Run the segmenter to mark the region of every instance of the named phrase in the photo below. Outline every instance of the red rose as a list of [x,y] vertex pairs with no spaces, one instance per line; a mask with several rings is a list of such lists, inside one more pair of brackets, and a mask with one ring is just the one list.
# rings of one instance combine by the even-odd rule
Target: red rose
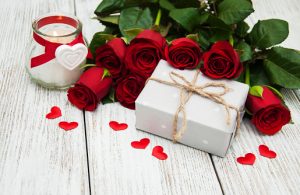
[[104,74],[104,69],[99,67],[92,67],[83,73],[80,78],[76,83],[74,87],[71,87],[68,91],[68,98],[71,103],[80,109],[84,109],[90,111],[92,111],[96,109],[101,99],[106,96],[109,91],[112,81],[111,77],[104,77],[102,80],[103,72]]
[[180,69],[192,69],[196,68],[199,64],[202,56],[201,50],[198,44],[194,41],[190,39],[186,38],[181,38],[173,40],[170,46],[165,48],[165,56],[168,62],[174,67]]
[[243,70],[243,67],[240,61],[239,55],[238,54],[230,44],[226,41],[219,41],[214,44],[209,51],[204,53],[203,58],[204,63],[202,67],[201,66],[201,70],[205,75],[214,79],[220,79],[225,78],[229,79],[236,78],[240,75]]
[[68,98],[70,102],[78,108],[81,109],[89,110],[90,111],[95,110],[98,104],[97,96],[87,87],[84,85],[79,84],[75,84],[75,86],[69,89],[68,92]]
[[125,55],[126,47],[125,42],[120,38],[116,38],[106,43],[108,44],[103,45],[96,49],[96,64],[101,67],[107,68],[111,74],[113,78],[118,78],[123,68],[123,60]]
[[272,135],[278,132],[285,124],[289,123],[291,119],[291,115],[289,109],[284,106],[279,98],[267,87],[263,87],[263,92],[262,97],[259,97],[248,94],[246,105],[247,109],[253,114],[252,118],[252,122],[260,132],[268,135]]
[[131,41],[127,49],[125,59],[125,64],[128,69],[132,72],[141,75],[145,77],[149,77],[151,75],[158,63],[163,57],[163,50],[166,44],[166,40],[162,37],[160,33],[150,30],[144,30]]
[[130,74],[118,81],[116,89],[116,99],[125,107],[131,109],[135,109],[135,101],[142,90],[145,84],[145,78],[140,76],[136,74]]

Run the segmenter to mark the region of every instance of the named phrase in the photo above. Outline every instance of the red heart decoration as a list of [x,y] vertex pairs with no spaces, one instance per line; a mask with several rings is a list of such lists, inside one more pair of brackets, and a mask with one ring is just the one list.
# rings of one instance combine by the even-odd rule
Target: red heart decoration
[[68,131],[73,129],[77,127],[78,127],[78,123],[76,122],[69,122],[63,121],[59,123],[59,127],[65,130],[66,131]]
[[136,149],[145,149],[148,145],[150,143],[150,139],[146,138],[144,138],[139,141],[135,141],[131,142],[131,146]]
[[160,160],[166,160],[168,157],[168,155],[162,151],[164,150],[162,146],[155,146],[152,151],[152,156],[153,156]]
[[246,157],[238,157],[237,160],[238,163],[246,165],[253,165],[256,159],[255,155],[252,153],[248,153],[244,156]]
[[50,114],[49,112],[46,116],[47,119],[54,119],[59,117],[62,116],[61,109],[59,107],[55,106],[54,105],[51,109]]
[[111,121],[110,120],[109,125],[113,130],[117,131],[124,130],[128,128],[128,125],[125,123],[120,123],[116,121]]
[[264,145],[260,145],[259,147],[259,151],[260,155],[268,158],[276,158],[277,155],[276,152],[275,152],[271,150],[269,150],[268,146]]

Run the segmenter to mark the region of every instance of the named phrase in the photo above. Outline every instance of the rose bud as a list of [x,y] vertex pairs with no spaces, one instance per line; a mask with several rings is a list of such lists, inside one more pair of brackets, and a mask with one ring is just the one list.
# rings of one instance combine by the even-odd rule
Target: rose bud
[[131,72],[142,75],[144,77],[148,77],[151,75],[158,63],[163,57],[163,50],[166,44],[166,40],[162,37],[160,33],[150,30],[144,30],[133,39],[127,49],[125,59],[125,65]]
[[230,44],[226,41],[219,41],[214,44],[209,51],[205,52],[203,55],[203,59],[204,63],[201,68],[202,73],[211,78],[216,79],[220,79],[225,78],[230,79],[239,77],[239,76],[243,70],[243,67],[240,61],[239,55],[238,54]]
[[135,101],[141,92],[144,87],[146,79],[145,78],[140,76],[141,75],[134,74],[130,74],[126,76],[125,76],[121,79],[118,82],[116,88],[116,98],[120,103],[122,105],[127,108],[131,109],[135,109]]
[[256,95],[251,95],[251,88],[247,98],[246,105],[247,110],[253,115],[251,121],[255,125],[258,130],[264,134],[271,135],[276,133],[281,130],[283,126],[291,121],[291,116],[290,112],[287,107],[285,107],[279,97],[276,96],[268,87],[262,86],[254,86],[257,87],[261,87],[263,91],[260,98]]
[[123,62],[125,54],[126,49],[126,45],[122,38],[115,38],[103,45],[96,49],[95,53],[96,65],[108,69],[113,78],[115,78],[119,77],[121,72],[122,72],[123,66]]
[[103,74],[106,74],[103,68],[99,67],[92,67],[83,73],[80,78],[76,83],[74,87],[69,88],[68,93],[68,97],[69,101],[79,109],[83,109],[88,111],[92,111],[96,109],[99,103],[108,93],[110,89],[112,82],[112,78],[105,75]]
[[165,56],[168,62],[174,67],[180,69],[192,69],[196,68],[199,64],[202,56],[201,50],[198,44],[194,41],[188,38],[180,38],[172,41],[173,42],[169,45],[170,46],[165,48]]

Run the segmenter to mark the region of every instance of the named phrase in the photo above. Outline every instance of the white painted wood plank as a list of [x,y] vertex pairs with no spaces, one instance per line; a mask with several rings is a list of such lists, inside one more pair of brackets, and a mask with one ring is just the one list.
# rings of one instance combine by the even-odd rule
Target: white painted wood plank
[[[83,114],[68,103],[65,91],[55,91],[47,90],[38,86],[31,82],[25,70],[25,64],[29,62],[29,54],[31,47],[31,21],[36,17],[47,12],[60,10],[65,12],[74,13],[74,4],[72,0],[47,1],[40,0],[22,1],[12,0],[10,1],[1,1],[0,14],[0,25],[2,26],[0,36],[1,43],[0,48],[0,107],[1,111],[0,122],[0,193],[3,195],[26,194],[30,195],[51,194],[55,195],[78,194],[89,194],[86,151],[85,144]],[[58,105],[62,108],[63,117],[53,120],[49,120],[45,119],[45,115],[53,105]],[[79,127],[72,131],[66,132],[58,127],[58,123],[63,120],[79,122]]]
[[[117,105],[108,105],[103,107],[95,113],[87,113],[87,117],[91,166],[92,193],[96,194],[98,192],[108,192],[113,194],[134,192],[135,193],[182,193],[189,188],[184,188],[179,191],[172,186],[166,189],[160,189],[166,183],[170,183],[169,180],[161,180],[160,174],[168,174],[165,165],[160,173],[154,172],[155,168],[150,168],[145,170],[144,164],[150,164],[149,168],[158,166],[149,161],[151,150],[143,151],[132,151],[129,145],[130,139],[135,140],[149,135],[139,132],[135,132],[134,125],[134,116],[133,112],[122,108]],[[296,179],[299,175],[299,170],[297,158],[298,148],[297,132],[299,128],[298,123],[285,127],[285,130],[273,137],[263,136],[259,135],[253,128],[249,121],[245,121],[241,133],[237,138],[231,152],[227,158],[223,159],[215,157],[214,158],[225,193],[264,193],[279,192],[284,193],[295,192],[300,189],[294,186],[299,184]],[[245,167],[236,165],[235,160],[236,157],[250,151],[257,152],[257,146],[262,143],[265,143],[278,152],[279,156],[282,160],[275,162],[274,166],[270,160],[259,157],[258,160],[263,161],[261,165],[256,164],[254,168]],[[285,19],[290,21],[290,26],[297,30],[291,31],[291,35],[287,41],[283,44],[297,49],[297,44],[293,41],[298,28],[293,19],[296,9],[289,6],[291,14],[279,16],[273,13],[257,17],[263,19],[274,17]],[[112,131],[108,126],[109,118],[125,121],[132,127],[127,131],[120,134]],[[294,120],[299,118],[299,114],[297,105],[299,103],[291,91],[284,91],[287,98],[287,103],[291,108]],[[191,150],[181,145],[173,145],[168,141],[152,136],[148,136],[158,142],[168,145],[167,149],[172,149],[174,155],[184,155],[182,149]],[[190,182],[202,172],[196,174],[188,173],[190,175],[181,175],[181,178]],[[147,175],[147,187],[142,189],[137,186],[143,185],[144,173]],[[278,7],[294,4],[290,1],[285,4],[279,2]],[[182,158],[191,158],[195,162],[193,154],[187,154]],[[172,167],[173,172],[178,171],[178,167]],[[195,188],[196,183],[192,183],[190,189]],[[112,189],[109,187],[117,185],[119,188]],[[285,150],[292,146],[296,149],[291,149],[287,151]],[[191,166],[195,167],[200,166],[193,163]],[[141,154],[146,153],[141,161]],[[139,159],[140,164],[135,164],[137,159]],[[257,20],[252,16],[251,21]],[[160,162],[160,166],[167,162]],[[205,154],[201,159],[206,158]],[[216,185],[213,181],[211,185]],[[265,4],[269,6],[270,2]],[[261,8],[262,11],[267,8]],[[285,13],[283,12],[274,12],[277,13]],[[154,177],[149,178],[152,174]],[[203,181],[201,181],[199,187]]]
[[254,7],[255,11],[247,20],[250,26],[252,26],[259,20],[263,20],[267,19],[276,18],[285,20],[289,22],[289,29],[290,31],[289,36],[281,45],[285,47],[291,48],[299,50],[300,48],[299,44],[300,40],[299,35],[300,29],[299,16],[300,4],[299,0],[284,0],[286,1],[278,0],[252,0]]
[[93,36],[96,32],[99,32],[104,30],[105,26],[101,25],[99,21],[91,18],[95,17],[94,11],[98,5],[101,1],[102,0],[75,0],[76,14],[80,19],[80,21],[84,24],[83,27],[83,33],[85,37],[90,42]]
[[[92,194],[191,194],[222,194],[221,190],[211,162],[210,156],[203,152],[182,145],[176,144],[162,138],[135,130],[135,113],[117,104],[104,105],[106,106],[101,105],[95,112],[86,112],[86,116],[89,158]],[[87,37],[91,38],[93,33],[104,29],[98,24],[86,17],[91,15],[99,2],[98,0],[76,0],[77,15],[83,21],[85,30],[88,30]],[[165,161],[160,161],[151,156],[152,148],[156,145],[162,145],[170,157]],[[136,150],[131,148],[130,143],[135,140],[139,140],[145,137],[150,138],[151,142],[146,150]],[[110,120],[116,120],[122,122],[126,122],[129,126],[128,130],[121,132],[115,132],[109,128],[108,124]]]
[[286,105],[288,106],[291,111],[292,116],[292,120],[297,124],[300,123],[300,101],[299,90],[294,90],[282,89],[281,91],[284,97]]
[[[300,126],[299,124],[289,125],[285,126],[281,132],[273,136],[266,136],[259,134],[247,120],[244,120],[240,132],[236,137],[230,150],[226,158],[222,159],[214,156],[213,159],[225,194],[297,194],[300,189],[300,180],[299,182],[300,168],[298,157],[300,153],[299,134]],[[278,153],[278,157],[271,160],[260,156],[258,152],[258,146],[261,144],[265,144]],[[236,163],[236,158],[250,152],[256,155],[257,159],[253,167],[242,165]]]
[[[300,128],[300,104],[299,100],[293,91],[289,90],[282,90],[292,114],[293,120],[295,124],[286,125],[281,132],[273,136],[266,136],[257,132],[249,120],[244,120],[240,132],[237,136],[226,158],[219,158],[214,156],[213,159],[215,165],[225,194],[297,194],[300,190],[300,180],[298,179],[300,175],[300,165],[298,157],[300,154],[300,136],[299,132]],[[295,49],[300,49],[300,41],[298,36],[300,31],[300,27],[297,20],[300,16],[298,11],[300,7],[298,0],[286,0],[288,1],[272,0],[265,1],[253,0],[256,12],[248,19],[253,25],[258,19],[279,18],[289,21],[290,27],[290,36],[282,45],[287,47],[291,47]],[[244,166],[236,163],[236,158],[249,152],[252,152],[258,157],[253,167],[249,166]],[[265,144],[278,153],[278,157],[271,160],[260,156],[258,150],[259,144]]]
[[[181,145],[172,143],[172,142],[162,138],[139,131],[135,129],[135,112],[124,108],[118,104],[112,104],[99,107],[95,113],[88,112],[86,115],[90,168],[92,194],[168,194],[221,194],[221,190],[214,171],[209,155],[203,152]],[[162,145],[169,157],[166,161],[160,161],[151,156],[152,148],[157,145]],[[131,141],[138,140],[145,137],[150,138],[151,142],[146,150],[136,150],[130,147]],[[110,120],[116,120],[122,122],[126,122],[129,126],[128,130],[121,132],[116,132],[109,128],[108,124]]]

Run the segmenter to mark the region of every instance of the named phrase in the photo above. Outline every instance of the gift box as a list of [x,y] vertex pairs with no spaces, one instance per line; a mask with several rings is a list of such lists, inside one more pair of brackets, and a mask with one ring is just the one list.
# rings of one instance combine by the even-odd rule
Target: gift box
[[166,61],[161,60],[136,101],[136,128],[183,144],[218,156],[224,157],[228,150],[236,132],[239,123],[242,119],[244,111],[244,105],[248,94],[249,86],[239,82],[231,80],[213,80],[207,77],[195,70],[180,70],[172,68]]

